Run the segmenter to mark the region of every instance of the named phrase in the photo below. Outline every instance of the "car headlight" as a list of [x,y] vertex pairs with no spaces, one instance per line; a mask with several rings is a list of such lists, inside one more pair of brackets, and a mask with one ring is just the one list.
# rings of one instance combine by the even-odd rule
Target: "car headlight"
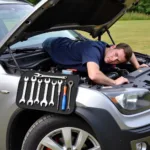
[[150,93],[147,89],[135,88],[125,88],[123,89],[115,89],[109,90],[104,92],[104,94],[108,96],[110,99],[116,106],[119,110],[120,111],[125,114],[132,114],[144,111],[150,108]]

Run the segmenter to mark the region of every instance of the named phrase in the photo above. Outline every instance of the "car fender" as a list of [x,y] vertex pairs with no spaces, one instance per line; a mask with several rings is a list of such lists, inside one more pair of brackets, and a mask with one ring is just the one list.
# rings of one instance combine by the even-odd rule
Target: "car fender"
[[[109,112],[103,109],[97,109],[81,107],[77,107],[75,113],[87,122],[87,123],[91,128],[92,129],[95,136],[100,144],[102,144],[102,147],[106,149],[111,149],[111,147],[115,147],[117,149],[115,150],[119,149],[119,146],[121,149],[122,141],[123,141],[122,139],[123,137],[121,133],[121,130]],[[114,139],[114,135],[116,135],[115,137]],[[119,144],[118,142],[119,140]]]

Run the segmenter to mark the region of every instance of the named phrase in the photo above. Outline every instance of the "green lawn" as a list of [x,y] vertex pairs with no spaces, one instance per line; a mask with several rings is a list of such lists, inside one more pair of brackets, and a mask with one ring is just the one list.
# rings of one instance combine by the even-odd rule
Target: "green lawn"
[[[133,49],[135,51],[141,52],[150,55],[150,20],[132,20],[130,21],[119,21],[110,28],[110,31],[113,38],[116,44],[120,42],[128,43]],[[102,36],[102,40],[107,42],[110,43],[111,43],[109,38],[107,34],[105,34]],[[86,36],[88,35],[87,33]]]
[[148,15],[141,13],[132,12],[128,12],[124,15],[122,15],[124,16],[119,19],[121,20],[150,20],[150,15]]

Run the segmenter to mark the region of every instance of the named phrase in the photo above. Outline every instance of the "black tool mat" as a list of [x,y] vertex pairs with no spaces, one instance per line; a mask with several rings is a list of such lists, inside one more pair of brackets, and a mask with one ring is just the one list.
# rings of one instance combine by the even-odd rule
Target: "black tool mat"
[[[78,91],[79,77],[78,75],[69,75],[58,73],[52,73],[40,72],[28,71],[30,72],[26,72],[21,76],[20,81],[18,87],[16,102],[17,106],[21,108],[25,108],[30,109],[39,110],[57,113],[64,114],[69,114],[73,112],[75,108],[77,91]],[[54,77],[58,76],[60,77],[64,76],[68,77],[65,79],[61,79],[49,77],[34,77],[35,73],[39,73],[43,75],[49,75]],[[67,88],[66,93],[66,105],[63,105],[64,107],[62,110],[62,100],[64,91],[64,87],[65,83]],[[53,100],[54,102],[54,106],[52,106],[52,102],[49,106],[49,104],[51,100],[53,85],[52,87],[52,82],[56,82]],[[71,82],[73,81],[73,83],[70,94],[70,101],[69,105],[70,109],[68,109],[69,91],[70,89],[68,83],[68,82],[72,81]],[[63,81],[61,86],[61,90],[59,98],[59,106],[58,103],[58,86],[59,86],[58,82],[60,82]],[[44,104],[43,100],[45,96],[47,103],[45,107],[45,102]],[[35,103],[35,99],[39,99],[39,103]],[[48,81],[50,80],[50,83],[45,84],[45,80]],[[42,80],[41,86],[39,86],[39,79],[40,81]],[[32,78],[36,80],[35,82],[31,81]],[[27,79],[28,81],[26,82],[23,80]],[[47,87],[47,92],[46,89],[46,85]],[[30,98],[31,102],[29,100]],[[39,97],[38,95],[39,92]],[[22,101],[20,100],[23,99]]]

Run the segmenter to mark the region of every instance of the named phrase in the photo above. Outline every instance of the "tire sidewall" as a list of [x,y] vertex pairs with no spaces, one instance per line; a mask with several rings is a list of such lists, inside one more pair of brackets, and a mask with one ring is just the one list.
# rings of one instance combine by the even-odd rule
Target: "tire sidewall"
[[29,130],[27,133],[23,143],[22,149],[20,150],[36,150],[38,145],[39,145],[40,141],[48,134],[53,131],[60,128],[67,127],[72,127],[79,128],[93,135],[92,131],[88,125],[85,125],[85,122],[82,120],[74,116],[50,116],[48,115],[43,117],[33,124],[33,125]]

